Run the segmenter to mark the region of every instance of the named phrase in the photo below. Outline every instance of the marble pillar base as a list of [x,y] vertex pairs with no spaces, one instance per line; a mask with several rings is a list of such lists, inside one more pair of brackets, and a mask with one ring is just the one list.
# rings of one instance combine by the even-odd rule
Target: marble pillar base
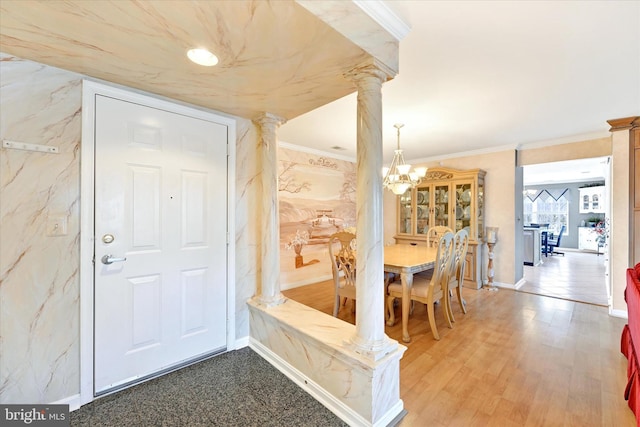
[[403,403],[399,396],[399,362],[407,347],[400,345],[379,360],[374,360],[354,350],[353,346],[347,344],[355,332],[355,326],[288,299],[279,306],[266,307],[251,299],[248,303],[250,315],[250,346],[258,353],[351,426],[386,426],[395,422],[404,414]]
[[255,296],[251,299],[256,305],[264,307],[271,307],[283,304],[287,299],[280,293],[277,295],[272,297],[260,296]]

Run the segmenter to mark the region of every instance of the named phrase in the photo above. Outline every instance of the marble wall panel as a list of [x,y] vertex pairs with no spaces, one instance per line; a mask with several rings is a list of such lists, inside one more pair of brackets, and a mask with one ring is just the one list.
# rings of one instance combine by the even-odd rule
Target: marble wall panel
[[[255,351],[272,353],[304,377],[310,380],[327,394],[343,404],[361,417],[362,425],[371,425],[389,416],[390,412],[402,410],[402,402],[399,397],[399,361],[407,347],[401,345],[379,360],[375,361],[354,351],[350,343],[352,337],[355,333],[355,326],[291,300],[274,307],[265,308],[253,300],[249,302],[251,335]],[[261,346],[255,347],[256,341]]]
[[[81,121],[81,75],[2,54],[0,58],[0,139],[58,147],[59,153],[55,154],[9,149],[0,149],[0,403],[51,402],[79,393],[79,237],[79,156]],[[53,222],[57,217],[66,222],[66,234],[52,236]]]
[[[70,398],[80,393],[80,295],[79,272],[80,211],[79,200],[80,191],[81,107],[82,76],[74,73],[0,53],[0,139],[55,146],[59,148],[59,155],[0,148],[0,403],[48,403]],[[254,295],[259,274],[259,228],[256,214],[259,186],[259,172],[257,168],[257,130],[250,120],[238,119],[236,151],[236,193],[229,198],[236,202],[236,339],[248,338],[249,332],[249,315],[246,301]],[[67,231],[65,236],[50,236],[51,220],[58,217],[67,219]]]
[[250,120],[241,119],[237,121],[236,166],[236,183],[235,216],[236,234],[235,238],[236,252],[236,335],[238,339],[249,337],[249,314],[246,301],[256,294],[256,284],[261,273],[260,266],[260,222],[257,214],[260,210],[259,201],[259,192],[261,188],[260,173],[258,166],[258,146],[259,130]]

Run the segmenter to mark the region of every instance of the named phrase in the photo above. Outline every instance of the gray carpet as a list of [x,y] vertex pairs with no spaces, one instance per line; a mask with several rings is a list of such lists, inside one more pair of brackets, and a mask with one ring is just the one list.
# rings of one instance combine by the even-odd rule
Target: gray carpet
[[345,426],[347,425],[248,347],[243,349],[222,354],[130,388],[98,399],[71,413],[70,420],[71,426],[165,426],[169,427],[194,426]]

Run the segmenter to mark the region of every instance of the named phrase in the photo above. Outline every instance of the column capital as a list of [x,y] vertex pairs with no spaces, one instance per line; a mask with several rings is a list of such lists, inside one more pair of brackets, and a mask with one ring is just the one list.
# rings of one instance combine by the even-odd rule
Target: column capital
[[380,61],[373,58],[361,64],[344,73],[344,77],[349,80],[353,81],[357,83],[362,80],[368,77],[377,77],[381,83],[383,83],[394,78],[396,74],[393,70],[385,65]]
[[253,120],[257,124],[261,126],[262,128],[271,126],[278,127],[288,121],[284,118],[271,113],[265,112]]

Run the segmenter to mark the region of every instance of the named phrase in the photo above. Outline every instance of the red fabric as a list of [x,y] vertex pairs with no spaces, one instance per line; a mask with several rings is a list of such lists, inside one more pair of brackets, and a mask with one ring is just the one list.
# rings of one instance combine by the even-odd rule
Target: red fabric
[[625,325],[622,332],[621,341],[621,352],[628,360],[632,351],[631,339],[630,330],[628,325]]
[[624,394],[625,399],[628,400],[628,405],[636,416],[637,424],[640,427],[640,376],[638,358],[638,354],[634,346],[640,346],[640,262],[635,267],[627,269],[627,283],[625,291],[625,301],[627,302],[628,320],[628,324],[624,327],[621,337],[621,351],[628,360],[627,372],[628,382]]

